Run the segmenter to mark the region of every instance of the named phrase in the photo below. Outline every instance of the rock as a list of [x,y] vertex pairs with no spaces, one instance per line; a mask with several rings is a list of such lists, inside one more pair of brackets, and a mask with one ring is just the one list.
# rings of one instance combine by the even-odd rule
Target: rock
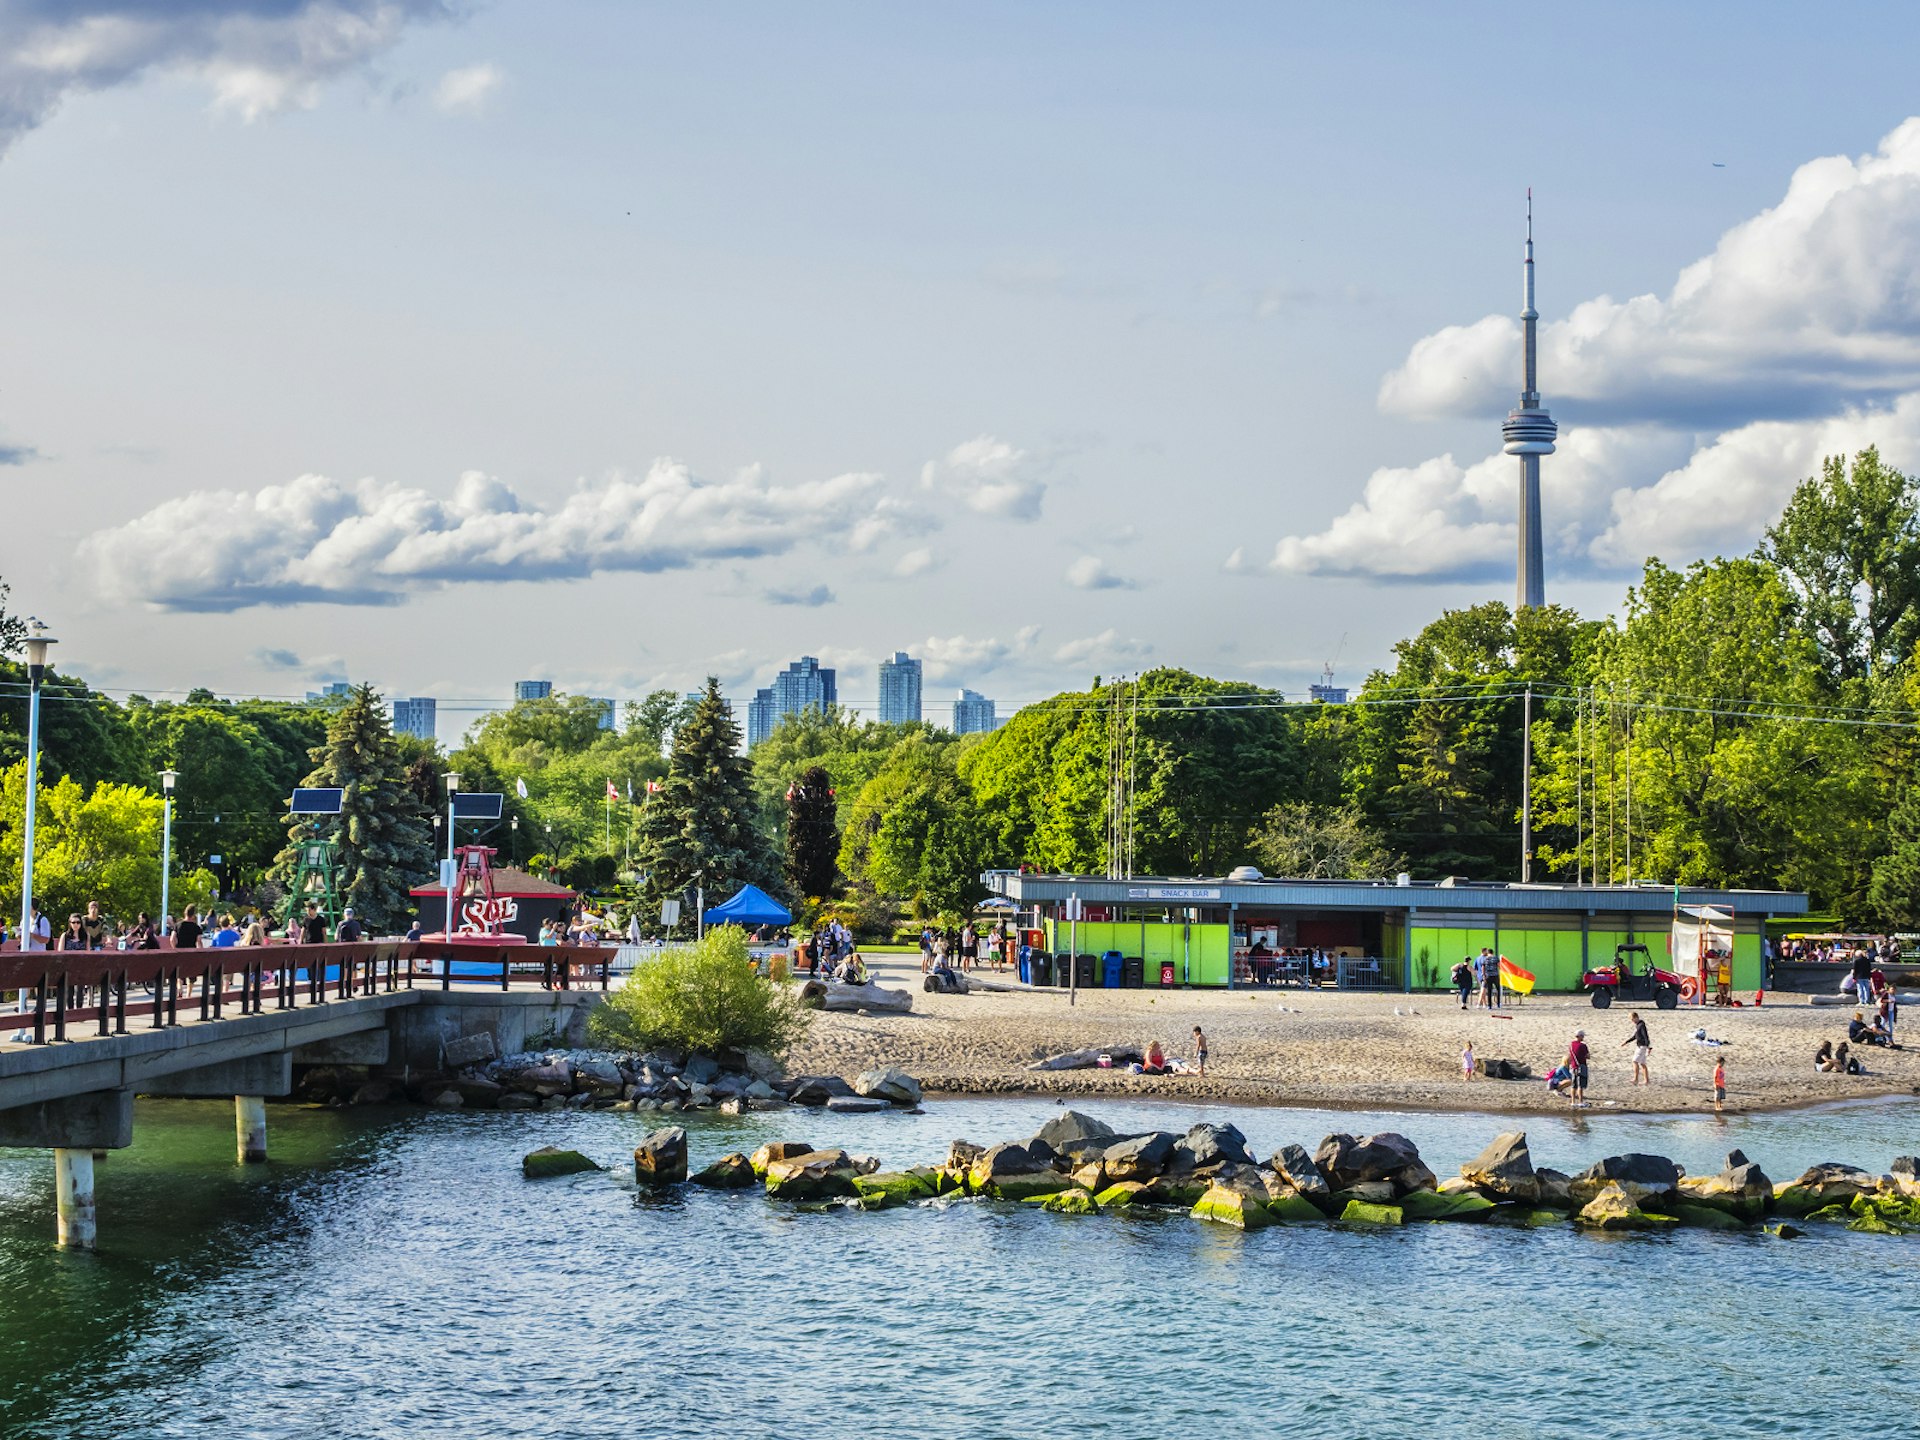
[[1302,1193],[1291,1190],[1270,1198],[1266,1203],[1267,1212],[1274,1220],[1282,1222],[1299,1222],[1321,1220],[1326,1218],[1320,1207]]
[[1367,1204],[1392,1204],[1398,1193],[1393,1183],[1387,1179],[1361,1182],[1334,1193],[1332,1199],[1336,1205],[1341,1206],[1356,1202]]
[[874,1113],[891,1109],[889,1102],[881,1099],[836,1096],[826,1101],[826,1109],[836,1113]]
[[1532,1208],[1513,1206],[1497,1206],[1484,1217],[1486,1223],[1517,1228],[1541,1228],[1566,1222],[1569,1217],[1567,1211],[1544,1208]]
[[781,1062],[764,1051],[747,1050],[742,1057],[742,1063],[747,1074],[755,1080],[768,1083],[778,1080],[784,1073],[784,1067]]
[[356,1088],[350,1096],[349,1103],[353,1105],[377,1105],[390,1103],[394,1097],[394,1086],[388,1081],[381,1079],[370,1079]]
[[681,1073],[683,1078],[690,1084],[710,1084],[719,1077],[722,1068],[717,1061],[707,1055],[695,1055],[689,1058]]
[[688,1171],[688,1151],[686,1130],[673,1126],[650,1133],[634,1151],[636,1179],[641,1185],[660,1186],[679,1183],[687,1179]]
[[1734,1165],[1714,1176],[1682,1176],[1679,1183],[1679,1192],[1683,1200],[1693,1205],[1709,1207],[1748,1222],[1757,1220],[1765,1213],[1773,1199],[1773,1186],[1760,1167],[1742,1159],[1741,1163]]
[[791,1103],[812,1107],[824,1106],[832,1098],[853,1098],[853,1088],[838,1076],[801,1076],[787,1083],[784,1097]]
[[747,1112],[751,1106],[744,1098],[735,1096],[722,1101],[719,1108],[721,1114],[731,1116],[738,1116]]
[[1639,1195],[1624,1182],[1607,1181],[1578,1212],[1575,1220],[1581,1225],[1605,1231],[1636,1230],[1651,1230],[1671,1227],[1679,1222],[1670,1217],[1646,1213],[1639,1206]]
[[447,1109],[462,1108],[465,1102],[462,1096],[458,1091],[451,1089],[446,1089],[431,1097],[427,1103],[435,1108]]
[[1147,1194],[1151,1188],[1146,1182],[1126,1181],[1108,1185],[1095,1194],[1094,1198],[1100,1209],[1132,1208],[1150,1203]]
[[922,1093],[919,1082],[902,1070],[892,1067],[862,1072],[853,1081],[853,1091],[859,1096],[879,1099],[894,1104],[909,1107],[920,1104]]
[[1540,1199],[1540,1186],[1532,1164],[1525,1131],[1502,1132],[1474,1159],[1461,1166],[1461,1176],[1483,1194],[1497,1200],[1533,1205]]
[[1745,1230],[1746,1226],[1738,1217],[1719,1208],[1685,1202],[1670,1202],[1669,1209],[1673,1218],[1684,1227],[1731,1231]]
[[1015,1175],[1038,1173],[1045,1168],[1024,1144],[1007,1143],[994,1146],[981,1154],[970,1166],[970,1176],[973,1187],[983,1190],[998,1180]]
[[1524,1080],[1533,1078],[1532,1067],[1525,1062],[1501,1058],[1485,1058],[1476,1061],[1476,1070],[1489,1079],[1512,1080]]
[[1045,1141],[1055,1152],[1071,1155],[1091,1144],[1098,1144],[1102,1149],[1115,1138],[1116,1132],[1107,1124],[1083,1113],[1072,1110],[1065,1110],[1042,1125],[1035,1138]]
[[1539,1204],[1543,1207],[1570,1211],[1575,1208],[1571,1193],[1571,1181],[1568,1175],[1549,1168],[1543,1167],[1536,1170],[1536,1179],[1539,1185]]
[[1795,1181],[1774,1187],[1774,1207],[1790,1215],[1803,1215],[1829,1204],[1849,1202],[1855,1195],[1871,1195],[1877,1188],[1877,1179],[1854,1166],[1829,1163],[1812,1166]]
[[1079,1188],[1066,1178],[1049,1169],[1030,1173],[1008,1174],[986,1185],[974,1184],[974,1190],[996,1199],[1014,1201],[1055,1194],[1066,1190]]
[[548,1178],[601,1169],[598,1165],[577,1151],[548,1146],[539,1148],[525,1155],[522,1162],[523,1176],[528,1179]]
[[805,1143],[780,1141],[767,1143],[758,1148],[749,1159],[750,1166],[757,1176],[764,1177],[768,1168],[773,1162],[816,1152],[814,1146]]
[[1432,1189],[1438,1180],[1421,1160],[1416,1147],[1403,1136],[1389,1131],[1358,1138],[1340,1133],[1324,1138],[1313,1159],[1335,1192],[1360,1183],[1385,1180],[1391,1182],[1400,1194],[1417,1189]]
[[1323,1205],[1330,1200],[1331,1189],[1319,1167],[1303,1147],[1296,1144],[1287,1144],[1274,1154],[1272,1162],[1277,1171],[1300,1193],[1317,1204]]
[[537,1107],[541,1110],[550,1112],[566,1109],[570,1097],[561,1095],[554,1095],[536,1100]]
[[1680,1171],[1670,1159],[1642,1152],[1604,1158],[1570,1180],[1569,1189],[1572,1201],[1584,1207],[1610,1186],[1617,1186],[1625,1191],[1634,1208],[1640,1208],[1647,1199],[1662,1200],[1674,1196],[1678,1191]]
[[551,1104],[557,1102],[566,1108],[574,1110],[584,1110],[592,1107],[596,1098],[587,1092],[563,1097],[553,1097],[542,1104]]
[[778,1093],[767,1081],[756,1079],[747,1084],[741,1096],[749,1101],[768,1101],[779,1098]]
[[833,1150],[808,1152],[770,1161],[765,1172],[767,1194],[770,1198],[796,1200],[815,1200],[855,1194],[856,1171],[845,1151]]
[[1496,1208],[1495,1203],[1478,1192],[1470,1190],[1462,1193],[1443,1194],[1432,1191],[1413,1191],[1400,1198],[1398,1203],[1406,1220],[1433,1221],[1476,1221],[1484,1219]]
[[1891,1164],[1889,1173],[1896,1177],[1904,1177],[1910,1179],[1920,1179],[1920,1157],[1910,1156],[1903,1156],[1894,1158]]
[[442,1063],[453,1068],[481,1064],[496,1058],[497,1052],[494,1038],[490,1031],[483,1031],[461,1036],[442,1044]]
[[1149,1194],[1153,1203],[1189,1209],[1199,1201],[1211,1186],[1210,1179],[1190,1175],[1183,1177],[1167,1175],[1154,1180],[1149,1187]]
[[1782,1239],[1795,1239],[1804,1237],[1805,1232],[1795,1225],[1784,1221],[1763,1227],[1766,1233]]
[[921,1174],[909,1172],[880,1172],[864,1175],[856,1174],[853,1180],[854,1188],[863,1210],[894,1208],[920,1199],[931,1198],[937,1193],[935,1185]]
[[555,1063],[527,1065],[505,1073],[503,1083],[511,1089],[543,1098],[568,1095],[572,1089],[572,1068],[564,1059]]
[[1367,1225],[1401,1225],[1404,1221],[1404,1212],[1399,1206],[1369,1203],[1358,1200],[1349,1200],[1338,1218],[1341,1223]]
[[944,1168],[952,1172],[966,1172],[985,1155],[987,1148],[963,1139],[955,1139],[950,1145]]
[[1229,1225],[1244,1230],[1260,1229],[1275,1223],[1275,1218],[1270,1212],[1266,1201],[1225,1185],[1215,1184],[1205,1190],[1190,1212],[1193,1218]]
[[746,1156],[734,1151],[714,1162],[690,1177],[693,1184],[712,1189],[743,1189],[754,1185],[758,1178],[752,1164]]
[[1027,1203],[1035,1204],[1040,1208],[1051,1213],[1074,1214],[1097,1214],[1099,1210],[1095,1197],[1085,1190],[1074,1188],[1060,1191],[1047,1196],[1029,1199]]
[[451,1087],[459,1093],[465,1105],[472,1108],[496,1108],[507,1093],[503,1087],[495,1081],[477,1073],[470,1072],[457,1075],[452,1080]]
[[1077,1185],[1096,1195],[1108,1185],[1104,1164],[1097,1158],[1078,1165],[1069,1171],[1070,1178]]
[[537,1108],[539,1102],[532,1095],[518,1092],[507,1092],[498,1097],[496,1108],[502,1111],[528,1111]]
[[573,1067],[573,1088],[578,1092],[589,1093],[598,1096],[616,1097],[621,1094],[626,1083],[617,1066],[610,1061],[602,1059],[590,1059]]
[[1233,1124],[1217,1125],[1203,1122],[1193,1126],[1176,1148],[1174,1163],[1176,1169],[1197,1170],[1225,1164],[1252,1165],[1254,1159],[1247,1149],[1244,1135]]
[[682,1103],[685,1108],[703,1108],[711,1104],[714,1098],[712,1088],[703,1083],[695,1082],[688,1086],[687,1093],[683,1098]]
[[1732,1170],[1750,1163],[1742,1150],[1736,1148],[1729,1151],[1726,1157],[1724,1170]]
[[1152,1132],[1146,1135],[1123,1139],[1107,1146],[1101,1155],[1107,1174],[1111,1180],[1152,1180],[1164,1172],[1173,1158],[1176,1138],[1165,1132]]
[[802,985],[800,992],[802,1003],[814,1008],[835,1012],[909,1013],[913,1007],[910,991],[887,989],[873,983],[862,985],[849,985],[834,981],[809,980]]

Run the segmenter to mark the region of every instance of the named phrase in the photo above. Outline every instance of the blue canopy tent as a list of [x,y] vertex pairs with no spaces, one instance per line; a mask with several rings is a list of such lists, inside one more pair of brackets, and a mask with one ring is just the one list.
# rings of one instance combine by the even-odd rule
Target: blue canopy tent
[[758,888],[748,884],[726,902],[705,912],[705,922],[708,926],[728,924],[736,924],[744,926],[786,925],[791,923],[791,913]]

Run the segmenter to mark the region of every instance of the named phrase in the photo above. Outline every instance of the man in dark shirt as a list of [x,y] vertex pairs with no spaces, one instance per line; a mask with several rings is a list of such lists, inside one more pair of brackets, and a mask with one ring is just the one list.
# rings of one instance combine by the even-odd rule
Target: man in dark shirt
[[1650,1084],[1650,1038],[1645,1022],[1637,1012],[1630,1012],[1631,1029],[1628,1038],[1622,1042],[1622,1046],[1633,1045],[1634,1084]]
[[1863,1005],[1871,1003],[1870,980],[1873,963],[1873,957],[1867,949],[1863,948],[1856,951],[1852,962],[1851,977],[1855,986],[1858,1002]]
[[306,912],[301,926],[303,943],[312,944],[323,944],[326,939],[326,930],[324,918],[318,913],[316,902],[310,901],[306,905]]
[[1566,1062],[1571,1076],[1570,1097],[1573,1107],[1585,1108],[1586,1103],[1586,1092],[1589,1076],[1590,1051],[1585,1040],[1585,1031],[1581,1029],[1576,1031],[1568,1050]]
[[352,909],[348,908],[343,911],[342,919],[336,931],[335,940],[344,943],[358,942],[362,937],[362,928]]
[[196,906],[189,905],[185,910],[182,919],[174,926],[174,947],[181,949],[198,949],[202,933],[202,927],[198,919]]

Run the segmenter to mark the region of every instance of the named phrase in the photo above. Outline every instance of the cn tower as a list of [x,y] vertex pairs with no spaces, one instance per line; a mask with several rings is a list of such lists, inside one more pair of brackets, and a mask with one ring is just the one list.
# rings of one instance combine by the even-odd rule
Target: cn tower
[[1534,263],[1531,205],[1531,188],[1527,192],[1527,230],[1523,271],[1523,387],[1518,408],[1510,412],[1503,426],[1504,453],[1520,458],[1518,551],[1516,609],[1544,606],[1544,588],[1540,482],[1540,457],[1554,452],[1557,427],[1543,407],[1538,389]]

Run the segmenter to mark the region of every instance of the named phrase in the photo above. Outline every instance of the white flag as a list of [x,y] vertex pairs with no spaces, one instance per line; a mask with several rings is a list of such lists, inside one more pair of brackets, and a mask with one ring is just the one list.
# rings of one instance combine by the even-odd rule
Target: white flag
[[528,790],[523,777],[516,779],[516,791],[519,798],[526,799],[528,796]]

